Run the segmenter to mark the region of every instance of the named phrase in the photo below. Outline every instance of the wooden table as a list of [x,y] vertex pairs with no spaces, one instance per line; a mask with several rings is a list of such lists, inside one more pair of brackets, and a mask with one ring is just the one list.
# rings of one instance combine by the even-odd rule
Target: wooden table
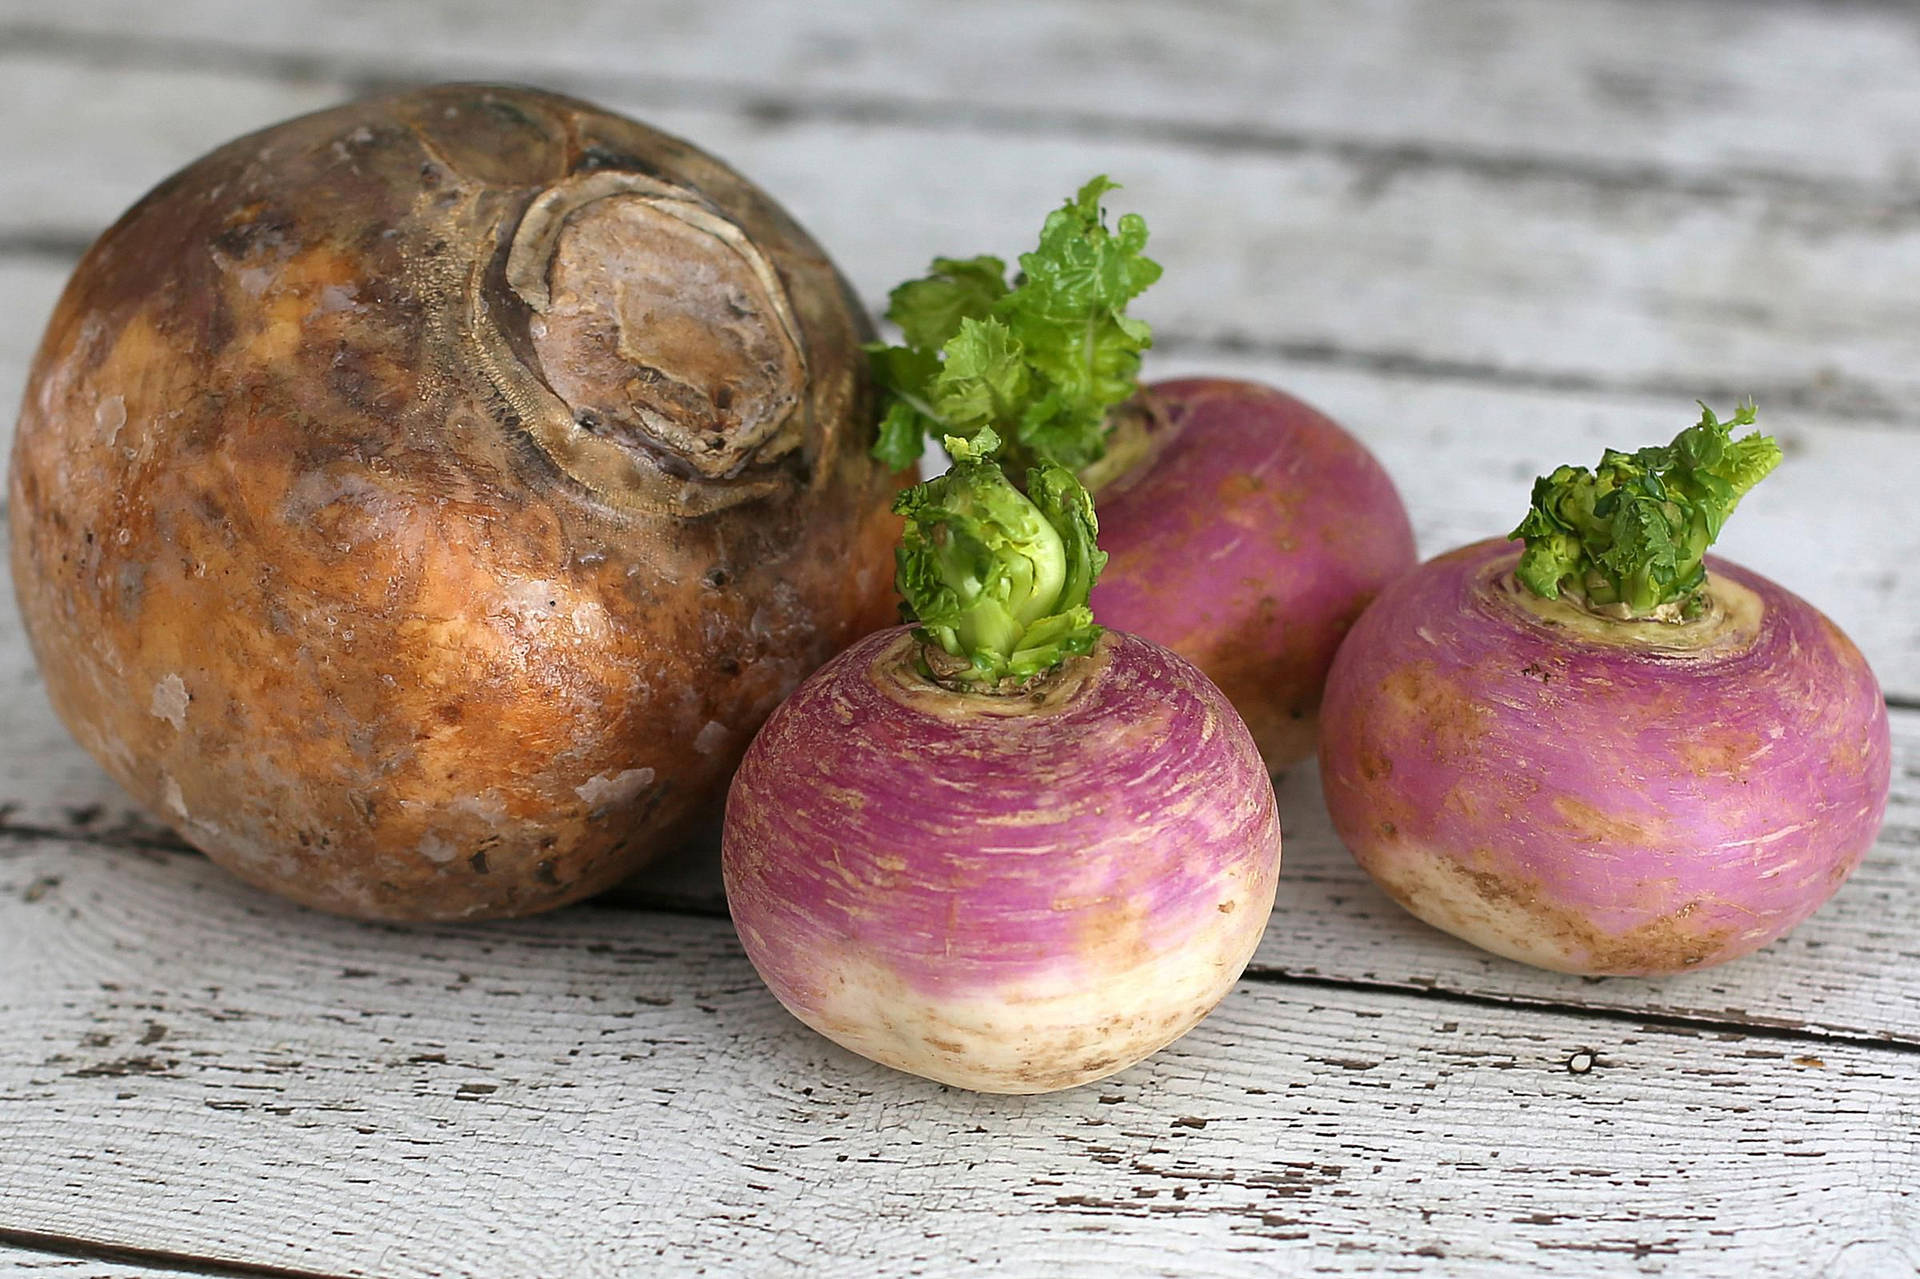
[[134,810],[50,715],[11,607],[0,607],[0,1273],[148,1275],[950,1274],[987,1266],[1014,1275],[1514,1274],[1911,1275],[1920,1264],[1920,244],[1920,14],[1898,3],[1475,0],[895,3],[284,0],[2,0],[0,32],[0,400],[13,403],[42,321],[83,244],[149,184],[227,135],[383,85],[436,78],[513,78],[587,95],[691,137],[760,179],[833,250],[871,305],[935,251],[1018,250],[1045,209],[1088,173],[1110,171],[1150,222],[1167,274],[1143,307],[1162,335],[1152,372],[1223,371],[1269,379],[1315,401],[1363,435],[1401,483],[1427,554],[1511,526],[1537,471],[1671,435],[1706,400],[1754,394],[1789,460],[1736,518],[1724,550],[1823,606],[1865,648],[1889,694],[1897,759],[1887,828],[1860,872],[1816,919],[1752,959],[1671,981],[1577,980],[1497,961],[1413,922],[1364,880],[1330,834],[1311,767],[1282,779],[1287,853],[1279,904],[1255,963],[1218,1012],[1178,1045],[1102,1084],[1031,1100],[961,1094],[869,1066],[792,1022],[741,958],[710,864],[691,854],[603,902],[526,922],[386,928],[315,916],[239,886]]

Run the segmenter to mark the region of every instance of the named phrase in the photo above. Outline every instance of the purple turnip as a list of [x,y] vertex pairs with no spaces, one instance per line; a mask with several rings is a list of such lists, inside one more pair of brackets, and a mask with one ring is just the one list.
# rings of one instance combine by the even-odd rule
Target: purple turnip
[[1165,418],[1167,438],[1156,444],[1149,465],[1130,467],[1100,490],[1104,546],[1111,558],[1092,601],[1107,624],[1154,639],[1193,661],[1227,694],[1242,715],[1270,766],[1278,768],[1313,754],[1322,687],[1336,651],[1352,623],[1381,589],[1417,562],[1411,525],[1391,480],[1365,447],[1333,421],[1297,399],[1257,383],[1228,379],[1196,378],[1156,383],[1142,392]]
[[730,906],[748,955],[783,1005],[836,1043],[891,1067],[978,1091],[1028,1093],[1071,1087],[1122,1069],[1183,1034],[1226,993],[1251,955],[1273,905],[1281,842],[1273,791],[1255,745],[1225,697],[1191,664],[1145,639],[1096,627],[1084,602],[1100,567],[1091,502],[1067,470],[1043,464],[1030,473],[1024,496],[985,455],[997,442],[989,429],[974,440],[950,439],[955,468],[904,495],[897,508],[908,517],[896,581],[919,625],[872,634],[824,666],[777,710],[751,745],[729,795],[722,857]]
[[898,468],[913,463],[927,434],[968,436],[987,426],[1002,436],[1015,469],[1043,460],[1073,469],[1100,500],[1112,557],[1097,603],[1112,624],[1162,643],[1196,664],[1233,699],[1271,768],[1310,756],[1324,677],[1346,629],[1383,585],[1416,563],[1410,524],[1393,483],[1363,446],[1323,414],[1267,386],[1229,379],[1189,379],[1142,388],[1136,379],[1151,331],[1125,307],[1161,274],[1143,253],[1148,231],[1138,215],[1124,215],[1111,232],[1103,223],[1100,198],[1113,185],[1098,177],[1047,218],[1036,251],[1023,255],[1011,284],[999,258],[935,259],[931,274],[894,289],[887,314],[903,334],[901,345],[872,347],[876,379],[890,398],[876,456]]
[[1596,473],[1564,466],[1536,486],[1533,510],[1513,536],[1470,545],[1433,560],[1385,590],[1354,627],[1334,663],[1325,695],[1320,752],[1325,795],[1336,830],[1374,881],[1419,918],[1495,953],[1542,967],[1585,974],[1664,974],[1731,960],[1763,946],[1800,922],[1834,892],[1872,844],[1887,802],[1890,772],[1889,724],[1875,679],[1856,647],[1813,606],[1760,576],[1703,554],[1734,504],[1780,457],[1771,439],[1755,434],[1733,441],[1727,427],[1753,421],[1750,405],[1728,424],[1707,413],[1668,447],[1606,455]]

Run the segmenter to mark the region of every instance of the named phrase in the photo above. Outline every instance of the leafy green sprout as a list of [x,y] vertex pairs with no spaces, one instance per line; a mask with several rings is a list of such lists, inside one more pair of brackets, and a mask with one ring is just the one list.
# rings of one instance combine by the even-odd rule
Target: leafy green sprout
[[1510,536],[1527,544],[1515,575],[1534,594],[1553,600],[1567,593],[1591,607],[1638,618],[1677,611],[1683,616],[1698,610],[1698,592],[1706,577],[1702,558],[1743,496],[1779,464],[1782,452],[1774,439],[1756,431],[1734,440],[1732,428],[1754,425],[1757,410],[1750,401],[1724,422],[1703,402],[1700,422],[1682,431],[1670,444],[1624,453],[1608,448],[1595,471],[1566,465],[1535,481],[1530,511]]
[[1046,460],[1079,471],[1105,452],[1108,410],[1134,393],[1142,354],[1152,341],[1149,325],[1124,313],[1128,303],[1161,276],[1161,266],[1143,255],[1148,229],[1138,214],[1125,214],[1109,229],[1100,198],[1117,186],[1102,175],[1091,180],[1045,220],[1037,248],[1017,259],[1020,270],[1009,284],[1004,261],[994,256],[933,259],[930,275],[899,285],[890,295],[887,316],[902,330],[902,344],[868,346],[873,373],[886,398],[875,456],[897,470],[911,466],[921,454],[926,436],[970,438],[989,428],[1003,441],[1008,464],[1024,469]]
[[1030,469],[1024,494],[1009,480],[995,456],[1002,442],[990,426],[969,439],[955,436],[944,441],[954,463],[947,472],[901,493],[893,508],[908,521],[896,555],[896,586],[903,599],[903,612],[923,644],[944,654],[936,673],[947,682],[988,689],[1020,685],[1053,669],[1070,655],[1090,653],[1101,632],[1088,605],[1089,594],[1108,557],[1097,548],[1097,522],[1091,500],[1072,472],[1047,462]]

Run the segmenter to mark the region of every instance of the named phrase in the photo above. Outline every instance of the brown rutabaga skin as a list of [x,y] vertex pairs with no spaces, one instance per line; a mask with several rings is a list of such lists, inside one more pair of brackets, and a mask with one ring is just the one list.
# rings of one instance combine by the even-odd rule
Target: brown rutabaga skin
[[874,461],[863,313],[820,248],[752,184],[689,145],[584,103],[530,90],[456,84],[374,99],[292,121],[225,146],[161,184],[92,246],[58,305],[30,377],[10,477],[13,570],[22,610],[53,704],[82,743],[148,808],[221,863],[253,882],[330,911],[381,919],[520,915],[603,889],[714,810],[738,756],[767,712],[821,660],[888,618],[892,481]]
[[1323,786],[1336,829],[1371,877],[1413,914],[1490,951],[1543,967],[1585,974],[1665,974],[1735,959],[1779,937],[1826,901],[1871,847],[1888,799],[1891,756],[1886,710],[1871,671],[1854,645],[1811,605],[1761,577],[1709,557],[1703,610],[1689,622],[1620,621],[1531,595],[1512,580],[1520,546],[1493,539],[1439,557],[1387,589],[1353,629],[1328,678],[1321,745]]
[[810,1027],[873,1060],[946,1083],[987,1092],[1036,1093],[1078,1085],[1118,1071],[1183,1034],[1223,997],[1252,955],[1272,908],[1280,862],[1280,830],[1272,787],[1252,740],[1222,694],[1186,661],[1141,638],[1107,630],[1089,656],[1072,658],[1028,695],[948,691],[919,674],[911,631],[873,634],[829,663],[774,714],[749,751],[729,795],[722,855],[729,903],[748,955],[781,1002]]
[[1401,499],[1383,468],[1357,439],[1314,408],[1268,386],[1225,378],[1191,378],[1153,384],[1135,402],[1154,405],[1145,455],[1098,492],[1102,546],[1111,557],[1091,600],[1102,623],[1153,639],[1194,662],[1228,695],[1248,726],[1270,768],[1281,769],[1313,754],[1325,677],[1345,633],[1378,592],[1417,562],[1412,530]]

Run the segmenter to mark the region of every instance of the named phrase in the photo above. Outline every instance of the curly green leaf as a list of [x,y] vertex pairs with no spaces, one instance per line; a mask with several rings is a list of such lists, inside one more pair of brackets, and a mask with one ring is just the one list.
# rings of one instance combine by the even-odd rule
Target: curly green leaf
[[1020,274],[1010,286],[999,258],[934,259],[930,275],[901,285],[891,293],[888,317],[902,330],[903,346],[870,345],[875,378],[888,397],[886,433],[874,454],[897,468],[908,451],[904,416],[895,416],[895,405],[907,403],[924,434],[969,436],[984,426],[993,426],[1005,442],[1009,463],[1023,468],[1045,459],[1078,470],[1105,453],[1108,411],[1137,389],[1141,354],[1152,342],[1148,324],[1124,313],[1127,305],[1161,275],[1160,265],[1143,255],[1149,232],[1139,215],[1125,214],[1111,230],[1105,223],[1100,198],[1116,185],[1097,176],[1046,218],[1037,248],[1019,257]]
[[1731,429],[1754,424],[1756,409],[1748,402],[1724,422],[1702,403],[1702,420],[1682,431],[1668,446],[1650,446],[1630,454],[1608,448],[1596,469],[1563,466],[1535,482],[1530,511],[1510,535],[1526,544],[1515,576],[1530,590],[1550,600],[1569,592],[1589,605],[1643,618],[1677,606],[1684,613],[1705,580],[1704,557],[1738,503],[1782,458],[1776,441],[1756,431],[1736,440]]

